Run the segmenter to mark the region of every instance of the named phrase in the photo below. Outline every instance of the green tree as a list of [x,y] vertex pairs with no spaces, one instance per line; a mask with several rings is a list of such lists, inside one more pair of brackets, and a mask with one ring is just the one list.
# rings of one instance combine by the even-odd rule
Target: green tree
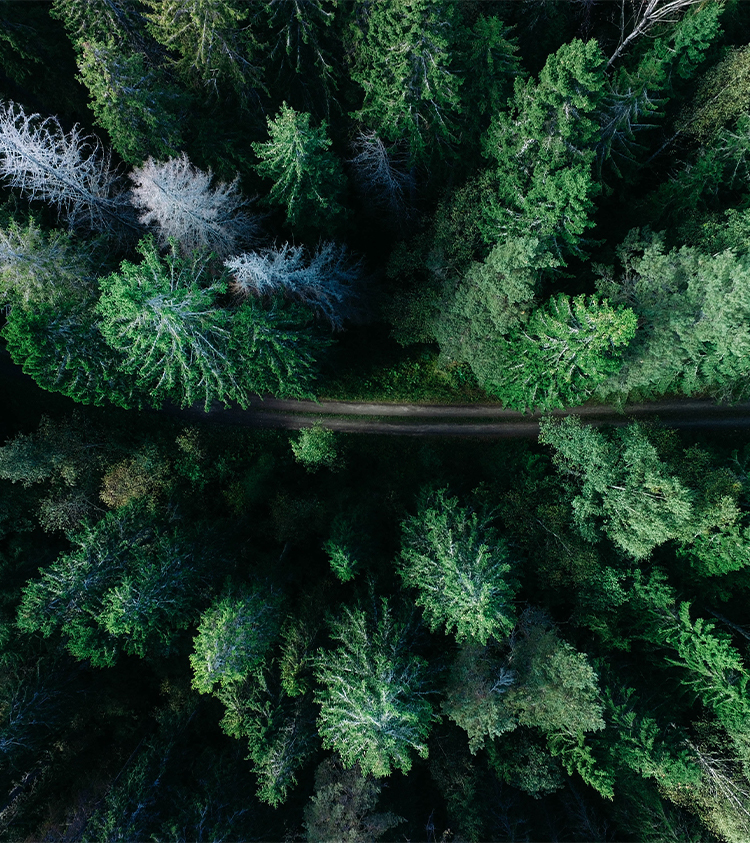
[[582,403],[594,394],[597,388],[613,373],[620,369],[622,349],[635,337],[637,320],[634,313],[621,305],[612,308],[607,301],[581,296],[572,299],[564,294],[557,294],[542,307],[534,310],[526,323],[512,331],[507,338],[500,336],[476,351],[469,361],[481,385],[489,392],[501,398],[506,405],[517,409],[538,408],[548,410]]
[[407,773],[412,764],[411,751],[426,758],[428,736],[433,715],[432,706],[425,695],[427,691],[427,666],[424,660],[410,652],[411,635],[409,622],[400,620],[385,598],[377,602],[374,598],[370,609],[343,607],[339,616],[331,621],[331,637],[341,645],[334,650],[320,649],[315,662],[315,674],[320,687],[315,696],[321,708],[317,726],[325,747],[336,750],[347,767],[358,763],[364,775],[388,776],[394,768]]
[[720,396],[744,396],[748,371],[747,362],[750,351],[750,259],[727,250],[711,256],[689,246],[667,251],[662,236],[633,230],[618,250],[623,269],[619,275],[605,268],[598,289],[614,303],[626,304],[639,318],[639,330],[624,354],[622,369],[600,385],[599,395],[615,397],[622,401],[629,395],[652,396],[675,390],[690,395],[708,391]]
[[122,358],[121,368],[133,377],[138,389],[155,403],[171,398],[184,407],[202,399],[207,410],[213,399],[244,401],[244,395],[233,362],[229,357],[229,313],[217,306],[216,299],[226,288],[225,282],[210,279],[205,258],[182,259],[175,249],[162,260],[152,240],[143,240],[138,248],[143,259],[139,265],[123,260],[120,270],[100,280],[101,296],[96,309],[101,318],[101,331],[106,341]]
[[324,759],[315,772],[315,791],[304,811],[306,839],[310,843],[324,843],[334,840],[344,843],[365,843],[379,839],[405,820],[391,812],[376,812],[382,786],[370,776],[363,775],[359,764],[347,768],[336,755]]
[[483,234],[488,245],[506,237],[537,236],[556,255],[568,252],[579,253],[582,234],[592,223],[589,218],[597,189],[591,174],[599,128],[594,118],[604,91],[603,55],[595,40],[584,42],[574,40],[549,57],[537,81],[517,79],[511,109],[496,114],[484,139],[484,153],[493,163],[494,194],[484,209]]
[[144,0],[151,11],[147,16],[149,31],[158,42],[170,50],[174,56],[172,63],[179,75],[187,81],[209,90],[213,96],[225,98],[229,86],[242,103],[246,103],[250,96],[263,88],[262,71],[254,59],[258,44],[247,20],[252,11],[252,5],[234,0]]
[[235,594],[230,593],[218,600],[202,614],[190,659],[193,672],[193,685],[201,694],[211,693],[217,688],[227,688],[256,675],[262,666],[264,658],[278,632],[281,597],[278,592],[258,586],[252,586]]
[[491,526],[492,513],[460,505],[457,498],[449,496],[446,489],[425,491],[421,496],[416,515],[407,518],[402,525],[402,548],[398,570],[405,585],[417,590],[416,604],[423,607],[428,626],[433,631],[443,626],[460,641],[469,640],[485,644],[490,637],[501,637],[508,634],[514,625],[514,611],[512,607],[516,584],[512,576],[508,549]]
[[11,219],[6,229],[0,229],[0,300],[7,305],[35,306],[42,304],[63,304],[67,302],[89,298],[93,290],[94,271],[90,246],[74,238],[72,233],[57,229],[43,230],[35,219],[30,218],[25,226]]
[[458,90],[463,80],[451,66],[452,31],[457,23],[454,5],[428,0],[399,0],[388,4],[374,4],[367,9],[365,32],[357,41],[352,78],[361,85],[365,93],[362,107],[353,115],[388,141],[407,139],[413,163],[427,161],[437,150],[443,154],[446,147],[456,140],[456,118],[461,108]]
[[149,66],[141,52],[129,53],[111,42],[81,41],[78,59],[79,79],[89,90],[91,108],[98,124],[107,132],[114,148],[128,164],[140,164],[151,155],[161,159],[177,155],[183,144],[181,123],[184,118],[186,98],[168,79],[158,67]]
[[454,279],[452,272],[444,284],[442,296],[435,309],[432,331],[440,346],[442,356],[450,360],[470,362],[476,358],[477,362],[486,354],[486,349],[498,336],[507,334],[526,318],[532,307],[542,274],[558,265],[553,256],[544,250],[538,237],[507,238],[495,245],[484,261],[472,263],[460,279]]
[[107,514],[98,523],[71,537],[75,548],[60,557],[25,586],[18,612],[18,627],[27,632],[40,632],[45,638],[60,631],[67,648],[76,658],[101,666],[113,665],[121,652],[142,657],[151,652],[168,652],[176,632],[190,624],[199,576],[192,540],[157,523],[146,507],[136,504]]
[[303,465],[310,472],[314,472],[323,467],[335,469],[341,466],[341,460],[336,435],[334,431],[324,427],[321,422],[308,428],[302,429],[296,439],[291,440],[291,447],[296,461]]
[[83,306],[67,303],[63,305],[39,304],[32,308],[13,307],[1,332],[12,360],[43,389],[61,393],[80,403],[100,405],[110,402],[122,407],[131,407],[140,403],[135,394],[133,379],[122,371],[124,356],[105,341],[100,328],[95,302],[89,301]]
[[268,197],[269,202],[285,206],[287,222],[291,225],[303,224],[321,229],[346,213],[338,199],[345,186],[345,177],[340,163],[329,150],[330,144],[325,121],[317,128],[310,127],[310,114],[299,113],[284,103],[275,119],[268,118],[269,141],[262,143],[253,143],[252,147],[260,161],[254,167],[261,176],[271,179],[274,183]]
[[581,423],[578,417],[570,416],[563,419],[546,418],[541,421],[540,443],[551,445],[555,451],[555,461],[562,472],[578,479],[579,493],[573,500],[574,519],[581,533],[590,541],[596,541],[602,531],[621,549],[636,559],[646,558],[656,546],[673,539],[689,543],[697,536],[715,527],[732,524],[738,515],[733,492],[721,486],[712,494],[702,495],[699,488],[687,486],[673,465],[663,460],[641,425],[631,424],[608,435]]

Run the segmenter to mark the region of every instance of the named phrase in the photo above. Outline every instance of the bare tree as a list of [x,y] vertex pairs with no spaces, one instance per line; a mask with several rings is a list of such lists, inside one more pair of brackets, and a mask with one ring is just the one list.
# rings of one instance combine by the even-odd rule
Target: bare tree
[[[677,23],[681,15],[690,7],[704,2],[704,0],[620,0],[620,31],[618,47],[608,61],[608,68],[634,40],[646,34],[656,26],[662,24]],[[630,6],[631,12],[625,11]]]
[[386,145],[375,131],[361,130],[352,143],[354,156],[350,161],[354,169],[356,180],[365,194],[376,204],[387,209],[397,218],[403,218],[408,215],[407,198],[413,191],[414,183],[413,175],[398,168],[406,164],[406,154],[398,150],[397,144]]
[[138,218],[143,224],[155,226],[161,245],[167,245],[170,239],[175,239],[186,254],[197,248],[211,249],[221,258],[231,254],[238,246],[253,242],[258,220],[241,211],[249,202],[239,192],[239,177],[229,184],[222,182],[211,188],[212,173],[200,170],[191,164],[186,154],[159,164],[150,158],[140,167],[134,169],[129,178],[135,183],[131,195],[132,204],[144,212]]
[[335,330],[341,330],[345,319],[354,315],[355,284],[361,273],[361,262],[350,257],[345,246],[330,241],[320,245],[312,256],[308,257],[303,247],[286,244],[278,248],[242,254],[224,262],[233,276],[233,289],[241,295],[268,296],[281,292],[291,299],[302,302],[327,319]]
[[84,135],[77,124],[66,135],[56,117],[42,118],[39,114],[26,115],[21,105],[9,102],[0,104],[0,174],[10,186],[19,189],[30,199],[44,199],[57,207],[67,218],[71,226],[84,226],[96,231],[112,233],[121,232],[124,227],[137,227],[116,169],[111,166],[110,157],[96,137]]

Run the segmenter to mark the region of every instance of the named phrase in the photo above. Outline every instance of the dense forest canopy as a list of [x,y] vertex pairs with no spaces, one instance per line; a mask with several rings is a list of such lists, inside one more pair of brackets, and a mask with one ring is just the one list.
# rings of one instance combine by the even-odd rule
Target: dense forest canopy
[[[0,428],[0,829],[8,840],[453,840],[730,841],[750,840],[750,620],[750,443],[740,430],[698,437],[639,422],[596,429],[574,414],[577,405],[690,396],[737,402],[750,394],[750,3],[731,0],[5,0],[0,6]],[[293,434],[183,419],[175,408],[245,407],[257,396],[491,404],[518,410],[573,411],[543,418],[538,442],[342,435],[318,423]]]

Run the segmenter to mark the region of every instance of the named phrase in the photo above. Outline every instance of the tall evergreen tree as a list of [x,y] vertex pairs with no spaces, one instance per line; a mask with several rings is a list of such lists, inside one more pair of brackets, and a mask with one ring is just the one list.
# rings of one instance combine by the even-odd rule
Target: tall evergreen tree
[[458,25],[453,5],[425,0],[399,0],[397,2],[366,7],[365,30],[356,43],[355,63],[351,75],[363,88],[365,93],[363,105],[354,116],[389,142],[404,138],[408,143],[412,162],[426,162],[437,150],[440,155],[456,140],[456,118],[461,108],[458,90],[463,80],[451,66],[452,29]]
[[580,241],[585,229],[591,226],[590,216],[596,191],[591,170],[599,129],[594,118],[604,91],[603,55],[596,41],[583,42],[574,40],[549,57],[537,81],[517,79],[511,109],[495,115],[484,140],[485,155],[493,161],[494,196],[484,211],[484,237],[489,244],[508,236],[539,236],[555,254],[580,252]]
[[269,141],[262,143],[253,143],[253,148],[260,161],[254,166],[259,174],[274,181],[267,201],[285,206],[287,222],[292,226],[305,224],[311,227],[321,229],[344,214],[344,209],[338,200],[345,185],[345,177],[340,163],[329,150],[330,144],[325,120],[319,128],[310,127],[310,114],[299,113],[284,103],[275,119],[268,118]]

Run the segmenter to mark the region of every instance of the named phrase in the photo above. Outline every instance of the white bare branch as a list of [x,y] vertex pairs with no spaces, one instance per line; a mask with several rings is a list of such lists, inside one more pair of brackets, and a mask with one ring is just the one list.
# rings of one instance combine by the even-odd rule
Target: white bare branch
[[42,199],[56,206],[67,218],[71,226],[85,226],[95,231],[113,233],[125,227],[136,227],[116,169],[111,166],[110,157],[96,137],[84,135],[77,124],[66,135],[56,117],[42,118],[39,114],[26,115],[21,105],[9,102],[0,104],[0,174],[10,186],[19,189],[30,199]]
[[225,261],[225,265],[233,275],[233,289],[242,295],[269,296],[279,292],[294,300],[301,301],[328,320],[335,330],[341,329],[345,319],[354,315],[355,285],[361,273],[361,262],[350,257],[345,246],[330,241],[322,244],[312,256],[308,257],[303,247],[286,244],[278,248],[242,254]]
[[621,1],[621,14],[620,37],[618,47],[608,61],[608,68],[634,40],[645,35],[657,25],[678,22],[682,14],[690,7],[706,0],[627,0],[632,9],[632,15],[630,21],[630,33],[626,35],[625,15],[626,0]]
[[252,243],[258,226],[257,219],[240,210],[249,203],[239,191],[239,177],[229,184],[222,182],[211,188],[212,173],[203,171],[192,165],[184,152],[181,156],[159,163],[150,158],[140,167],[134,169],[130,176],[135,185],[131,193],[131,203],[143,211],[139,218],[141,222],[154,227],[162,245],[167,245],[170,239],[176,239],[185,253],[201,248],[213,251],[220,257],[225,257],[241,245]]

